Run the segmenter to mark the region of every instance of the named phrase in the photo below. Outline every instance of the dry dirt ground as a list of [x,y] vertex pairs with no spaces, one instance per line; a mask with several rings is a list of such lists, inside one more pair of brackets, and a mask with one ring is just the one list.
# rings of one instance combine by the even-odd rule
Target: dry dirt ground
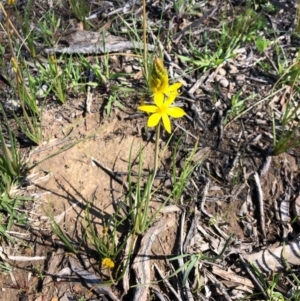
[[[179,100],[189,116],[173,124],[174,136],[168,143],[169,136],[165,133],[161,136],[159,176],[155,183],[157,190],[151,207],[156,208],[166,197],[172,188],[170,159],[176,150],[178,140],[182,139],[176,159],[177,172],[182,170],[184,161],[190,154],[197,143],[197,155],[206,158],[193,172],[180,201],[175,204],[171,199],[152,225],[161,225],[149,254],[151,281],[148,297],[142,300],[178,300],[178,296],[163,282],[155,283],[163,277],[153,266],[158,265],[163,275],[170,275],[184,263],[168,260],[180,254],[182,248],[184,254],[203,254],[208,257],[197,258],[194,264],[187,282],[183,285],[181,275],[173,276],[169,283],[183,300],[256,300],[267,299],[255,281],[258,277],[250,274],[248,262],[253,261],[261,270],[265,279],[272,279],[272,272],[283,272],[275,289],[290,298],[296,285],[290,274],[299,275],[298,248],[290,258],[292,269],[288,269],[280,258],[271,259],[283,242],[288,246],[296,242],[300,225],[298,216],[299,188],[299,149],[293,149],[278,156],[269,156],[272,145],[270,103],[281,113],[289,88],[254,106],[253,104],[272,94],[276,80],[261,71],[257,64],[260,55],[247,44],[240,48],[238,55],[225,61],[220,66],[188,75],[181,72],[187,65],[178,59],[177,53],[186,54],[186,44],[182,42],[165,46],[176,65],[168,64],[168,71],[182,74],[183,90]],[[135,260],[140,254],[143,236],[138,237],[131,260],[129,289],[120,281],[99,292],[100,285],[88,286],[72,264],[72,258],[84,265],[84,256],[88,257],[91,268],[83,268],[103,280],[108,280],[107,271],[101,270],[100,259],[91,243],[82,246],[86,228],[87,206],[92,221],[100,237],[105,223],[116,211],[114,204],[124,201],[125,188],[108,173],[93,162],[92,158],[114,172],[125,181],[131,151],[133,169],[137,170],[138,153],[142,148],[143,172],[146,178],[154,163],[154,133],[145,129],[146,116],[142,114],[136,115],[136,108],[140,101],[140,95],[128,96],[120,101],[124,108],[114,106],[109,117],[104,113],[108,95],[99,88],[94,90],[91,113],[84,112],[85,95],[69,96],[65,104],[61,105],[51,96],[43,108],[43,144],[35,146],[20,145],[29,166],[34,166],[26,178],[26,184],[22,189],[22,194],[34,197],[34,201],[27,204],[22,208],[29,218],[29,227],[14,226],[12,235],[16,237],[18,243],[14,245],[4,240],[0,243],[8,255],[14,256],[45,257],[39,260],[6,260],[12,268],[10,273],[3,271],[0,275],[0,300],[133,300],[137,290],[135,286],[138,282],[132,269]],[[291,49],[287,54],[294,57],[299,39],[291,40],[290,33],[294,25],[295,7],[291,1],[281,1],[276,14],[268,16],[267,26],[276,26],[278,30],[277,37],[281,46]],[[241,89],[245,98],[256,92],[256,97],[246,103],[247,112],[236,120],[232,120],[224,127],[222,123],[229,108],[231,97]],[[127,67],[136,65],[137,61],[129,55],[129,60],[116,56],[109,62],[126,73],[129,85],[140,87],[139,70]],[[218,12],[202,21],[202,28],[220,28],[220,21],[226,5],[235,9],[238,1],[224,1],[224,7],[217,1],[207,1],[202,10],[211,9],[218,6]],[[51,229],[52,217],[74,244],[79,244],[81,251],[78,258],[71,254]],[[172,35],[173,39],[188,24],[201,16],[176,16],[173,10],[167,9],[162,22],[173,22],[175,17],[179,23]],[[149,1],[149,20],[157,22],[162,5]],[[6,104],[9,87],[2,78],[1,85],[1,103]],[[36,2],[33,9],[39,15],[39,9],[49,10],[49,4]],[[126,256],[125,250],[117,259],[115,270],[122,265]],[[127,229],[125,225],[118,235],[118,239],[122,240]],[[60,277],[56,274],[70,267],[70,271]],[[259,252],[271,249],[275,252],[268,255]],[[6,43],[5,34],[1,33],[0,40]],[[62,16],[69,12],[65,3]],[[213,261],[208,259],[219,255],[223,255]],[[111,1],[116,8],[121,5]],[[145,233],[144,238],[153,239]],[[11,126],[16,127],[11,117]],[[111,25],[113,33],[117,30]],[[229,234],[234,234],[230,241]]]

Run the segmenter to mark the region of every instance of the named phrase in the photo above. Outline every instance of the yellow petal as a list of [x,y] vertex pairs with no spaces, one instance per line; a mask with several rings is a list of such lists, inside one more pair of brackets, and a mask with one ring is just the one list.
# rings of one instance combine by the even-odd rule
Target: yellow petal
[[176,83],[172,84],[174,85],[169,86],[166,93],[170,92],[174,92],[174,91],[178,92],[177,91],[182,85],[182,83],[178,82]]
[[143,111],[149,113],[155,113],[157,111],[157,107],[153,105],[141,105],[143,106],[139,106],[137,109],[141,111]]
[[159,122],[161,118],[161,114],[157,113],[155,113],[151,115],[148,120],[148,127],[155,127]]
[[165,102],[165,106],[168,107],[173,103],[178,94],[177,93],[173,93],[171,94],[170,94],[168,98]]
[[180,118],[184,116],[186,114],[184,110],[178,107],[172,107],[167,109],[166,114],[174,118]]
[[171,133],[171,125],[170,120],[167,114],[163,114],[162,116],[163,124],[166,130],[170,135]]
[[154,101],[157,107],[160,108],[163,106],[164,101],[164,97],[163,93],[162,93],[156,92],[158,93],[154,93]]

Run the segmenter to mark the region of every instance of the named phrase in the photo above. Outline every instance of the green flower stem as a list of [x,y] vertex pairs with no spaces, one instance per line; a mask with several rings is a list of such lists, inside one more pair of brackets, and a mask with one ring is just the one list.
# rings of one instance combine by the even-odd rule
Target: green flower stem
[[108,268],[108,271],[110,279],[113,285],[117,285],[118,284],[113,278],[112,273],[110,268]]
[[158,166],[158,159],[159,147],[160,131],[160,123],[158,123],[158,125],[156,127],[156,133],[155,150],[155,159],[154,164],[153,179],[155,178],[157,172]]
[[156,176],[158,168],[158,163],[159,159],[158,158],[159,148],[160,130],[160,122],[159,122],[156,127],[156,133],[155,148],[155,152],[154,167],[153,171],[151,184],[150,186],[149,193],[153,192],[152,191],[152,187],[153,187],[154,180]]

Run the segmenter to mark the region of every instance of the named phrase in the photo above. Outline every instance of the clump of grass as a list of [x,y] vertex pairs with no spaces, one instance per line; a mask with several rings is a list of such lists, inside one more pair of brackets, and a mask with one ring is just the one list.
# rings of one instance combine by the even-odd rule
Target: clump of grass
[[3,115],[9,139],[8,143],[5,141],[3,132],[4,130],[0,123],[0,223],[1,221],[0,230],[0,237],[2,236],[12,240],[12,238],[5,232],[10,229],[14,222],[26,225],[27,221],[26,215],[18,212],[18,208],[22,206],[26,200],[32,200],[29,198],[18,195],[18,186],[26,172],[26,164],[21,160],[21,156],[17,146],[15,137],[10,128],[4,110],[0,104],[0,110]]
[[179,150],[179,147],[181,143],[181,139],[179,139],[175,146],[175,149],[173,153],[172,162],[172,191],[171,193],[172,197],[172,201],[177,204],[184,193],[186,187],[190,180],[195,169],[202,163],[206,156],[199,158],[195,157],[196,152],[198,143],[196,143],[193,149],[190,153],[184,160],[179,172],[177,166],[176,167]]
[[223,122],[226,126],[229,117],[234,118],[239,115],[244,111],[246,107],[245,105],[246,99],[240,99],[240,96],[242,92],[242,90],[240,90],[240,91],[233,95],[231,99],[231,104],[230,108],[226,111],[226,114]]
[[0,103],[0,110],[4,117],[5,122],[7,126],[6,126],[9,137],[9,142],[10,146],[9,148],[4,138],[2,125],[0,123],[0,140],[1,144],[0,163],[0,171],[4,174],[8,175],[12,180],[18,179],[21,175],[22,171],[24,170],[24,166],[21,161],[20,154],[17,148],[16,140],[8,124],[8,121],[5,113]]
[[276,287],[279,282],[281,278],[281,273],[275,274],[273,274],[270,282],[266,281],[265,277],[253,263],[250,263],[252,268],[254,272],[257,277],[257,279],[261,284],[264,290],[264,295],[268,297],[269,299],[267,300],[282,300],[282,301],[287,300],[289,300],[285,298],[283,294],[278,291],[276,291]]
[[300,71],[299,54],[297,59],[291,66],[286,69],[284,73],[278,81],[277,85],[278,84],[283,82],[291,86],[284,94],[286,101],[284,105],[283,112],[279,119],[280,129],[276,123],[277,123],[274,112],[272,116],[273,126],[273,148],[271,153],[275,156],[287,151],[292,148],[300,145],[300,135],[299,131],[300,125],[299,116],[300,104],[295,100],[299,95],[299,90],[297,87],[299,80]]
[[[126,268],[129,264],[133,249],[133,241],[130,247],[128,256],[125,260],[125,265],[121,266],[116,264],[121,257],[121,253],[123,252],[128,240],[133,233],[131,227],[125,226],[128,231],[124,232],[124,224],[127,224],[127,216],[121,217],[120,210],[121,212],[121,207],[117,208],[116,212],[108,218],[103,218],[103,228],[102,233],[99,233],[91,217],[90,211],[91,203],[87,203],[85,210],[84,221],[84,232],[81,242],[73,242],[55,220],[53,216],[50,216],[52,223],[52,230],[59,238],[70,252],[77,254],[84,253],[87,245],[92,245],[97,255],[96,259],[103,270],[107,270],[110,280],[105,283],[110,284],[116,284],[121,280],[124,275]],[[123,235],[122,239],[118,238],[119,232]]]
[[192,64],[188,69],[196,68],[205,71],[211,68],[216,68],[227,60],[236,56],[235,50],[237,50],[243,43],[251,42],[255,40],[259,30],[263,28],[266,24],[264,17],[257,13],[251,8],[249,7],[235,18],[233,22],[229,22],[224,20],[221,33],[213,32],[203,34],[203,41],[204,47],[200,49],[194,45],[194,42],[189,41],[189,45],[192,55],[189,57],[180,55],[179,57],[182,61]]
[[[13,70],[15,77],[15,82],[10,85],[15,89],[15,92],[18,97],[24,118],[24,122],[14,114],[16,120],[24,134],[34,143],[39,144],[42,139],[41,128],[38,120],[41,118],[40,114],[38,106],[37,106],[35,81],[30,73],[24,60],[19,60],[15,55],[12,45],[13,42],[10,35],[8,35],[9,44],[12,58],[11,59],[12,70]],[[24,77],[24,73],[28,76],[26,81]],[[7,30],[10,30],[10,26],[7,24]]]
[[[105,106],[106,114],[109,118],[113,107],[116,106],[122,109],[123,107],[120,100],[121,98],[125,98],[128,92],[133,92],[134,90],[128,87],[123,84],[118,85],[113,82],[117,81],[121,77],[127,75],[120,72],[112,72],[110,66],[109,55],[103,55],[101,62],[97,59],[95,64],[92,64],[83,57],[81,61],[85,68],[92,71],[95,78],[94,82],[89,82],[88,85],[92,87],[99,87],[99,89],[107,95],[107,101]],[[103,36],[104,40],[106,38]]]
[[51,79],[52,77],[52,83],[51,87],[55,94],[58,98],[61,103],[65,103],[67,95],[66,91],[67,83],[65,80],[64,72],[59,67],[56,59],[54,56],[50,56],[48,61],[49,65],[49,74]]
[[87,28],[88,22],[87,24],[86,18],[88,14],[90,9],[89,8],[86,1],[84,0],[68,0],[69,3],[73,14],[75,15],[75,17],[83,23],[84,29],[88,29]]
[[129,160],[128,165],[128,182],[129,190],[126,197],[126,203],[128,204],[131,223],[133,225],[134,233],[138,234],[142,234],[148,229],[152,222],[152,220],[149,216],[150,208],[151,201],[153,193],[152,188],[152,178],[151,176],[147,178],[146,183],[143,183],[142,166],[143,168],[142,152],[140,151],[138,156],[138,160],[139,164],[137,178],[135,183],[132,177],[132,171],[131,167],[132,163],[132,147],[131,147]]
[[204,6],[206,4],[203,2],[198,3],[195,1],[191,0],[185,1],[187,0],[174,0],[172,1],[173,5],[173,8],[176,14],[176,18],[180,20],[181,19],[185,16],[190,15],[199,15],[201,11],[200,8]]
[[[176,275],[181,272],[182,274],[182,285],[185,286],[185,284],[189,277],[193,269],[195,270],[196,278],[195,278],[197,290],[200,290],[202,285],[201,284],[198,266],[202,260],[213,262],[218,261],[216,260],[221,259],[228,247],[230,243],[233,236],[233,234],[231,234],[224,245],[224,246],[222,250],[218,255],[214,257],[210,257],[203,254],[201,252],[197,254],[181,254],[175,257],[173,257],[168,260],[172,261],[176,260],[180,260],[182,264],[181,264],[179,268],[169,276],[170,278]],[[185,258],[185,263],[184,261]]]
[[60,27],[61,25],[61,18],[55,14],[54,10],[49,10],[39,21],[38,19],[37,25],[36,27],[40,29],[38,32],[36,32],[37,39],[42,39],[44,45],[50,47],[52,46],[54,42],[54,38],[55,34]]
[[281,127],[279,131],[276,125],[276,121],[273,113],[273,146],[271,154],[275,156],[285,152],[292,148],[296,147],[300,145],[300,135],[299,130],[300,126],[297,115],[300,108],[300,105],[294,105],[291,100],[291,95],[289,97],[286,104],[286,108],[283,113],[282,117],[280,119]]

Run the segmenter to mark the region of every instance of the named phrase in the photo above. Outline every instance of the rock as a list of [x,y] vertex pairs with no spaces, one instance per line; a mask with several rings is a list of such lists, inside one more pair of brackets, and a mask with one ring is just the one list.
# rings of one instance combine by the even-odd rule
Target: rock
[[240,74],[236,76],[236,80],[239,81],[243,82],[244,80],[245,82],[246,76],[242,74]]
[[125,73],[128,74],[132,73],[133,69],[131,65],[127,65],[123,68]]
[[226,88],[227,87],[229,86],[229,82],[226,78],[222,78],[219,82],[221,86]]
[[215,81],[219,82],[222,87],[226,87],[225,88],[229,86],[229,81],[224,77],[220,75],[218,75],[215,77]]
[[118,65],[119,61],[117,56],[115,55],[113,55],[109,57],[109,60],[110,64],[114,64]]
[[229,65],[229,73],[231,74],[235,74],[239,72],[237,67],[233,65]]
[[17,99],[7,99],[5,103],[5,107],[11,110],[12,111],[16,111],[20,109],[21,108],[20,101]]
[[220,68],[218,71],[218,74],[224,77],[226,74],[226,70],[224,68]]

